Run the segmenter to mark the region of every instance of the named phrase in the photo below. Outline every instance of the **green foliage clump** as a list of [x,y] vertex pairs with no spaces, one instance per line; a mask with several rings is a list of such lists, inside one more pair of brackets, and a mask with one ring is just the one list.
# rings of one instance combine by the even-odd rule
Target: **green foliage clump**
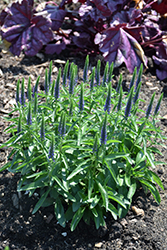
[[[73,64],[69,67],[68,61],[62,75],[60,69],[57,78],[52,81],[51,73],[52,69],[51,65],[45,75],[45,91],[38,92],[39,76],[32,92],[30,78],[28,83],[27,98],[25,98],[24,85],[24,80],[17,82],[16,103],[15,107],[6,119],[13,123],[5,130],[13,135],[1,148],[5,146],[12,148],[8,161],[1,170],[7,169],[14,173],[20,173],[21,177],[17,187],[18,191],[28,191],[31,197],[36,190],[40,192],[40,197],[32,213],[36,213],[40,207],[54,205],[54,211],[57,219],[61,226],[65,227],[67,222],[71,220],[71,231],[75,229],[82,217],[87,224],[92,219],[95,223],[97,229],[106,222],[104,218],[107,212],[111,213],[114,219],[124,217],[130,208],[133,196],[138,188],[142,186],[151,192],[157,203],[160,203],[160,196],[155,184],[159,185],[163,190],[163,186],[160,179],[151,169],[162,162],[155,162],[154,153],[161,154],[156,145],[164,140],[160,129],[156,127],[158,112],[162,98],[162,94],[152,115],[151,112],[154,100],[154,93],[145,112],[139,109],[139,103],[144,100],[138,99],[141,86],[142,65],[138,77],[135,69],[128,93],[124,92],[122,86],[122,75],[115,90],[112,86],[113,65],[106,64],[103,80],[100,79],[100,61],[98,61],[97,69],[93,68],[92,73],[88,78],[89,59],[87,56],[85,64],[83,82],[78,85],[77,72],[77,66]],[[19,116],[11,118],[12,112],[17,112]],[[142,118],[138,117],[138,113],[143,114]]]

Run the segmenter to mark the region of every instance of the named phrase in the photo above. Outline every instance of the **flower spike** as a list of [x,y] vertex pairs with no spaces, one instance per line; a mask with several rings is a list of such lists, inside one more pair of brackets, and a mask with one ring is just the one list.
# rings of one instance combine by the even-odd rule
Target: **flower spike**
[[56,101],[59,97],[59,93],[60,89],[59,91],[60,86],[61,72],[61,68],[59,68],[59,70],[55,85],[55,92],[54,94]]
[[105,117],[103,123],[102,121],[101,135],[101,145],[104,144],[106,144],[107,140],[107,112],[105,112]]
[[32,115],[31,102],[29,102],[28,105],[28,110],[27,121],[27,125],[31,125],[32,123]]
[[99,59],[97,63],[96,77],[96,84],[99,85],[100,83],[100,74],[101,62]]
[[24,106],[25,104],[25,93],[24,88],[25,90],[24,83],[24,77],[21,84],[21,105]]
[[32,96],[31,83],[31,79],[29,76],[28,83],[28,88],[27,97],[30,102],[32,100]]
[[84,109],[84,94],[83,83],[82,81],[81,86],[80,96],[79,103],[79,109],[81,113]]
[[120,111],[122,106],[122,100],[123,92],[122,87],[121,85],[120,89],[119,93],[120,91],[119,98],[117,108],[118,111]]
[[103,85],[104,87],[107,83],[107,77],[109,69],[109,62],[107,62],[105,68],[103,78]]
[[90,79],[90,90],[93,91],[94,86],[95,72],[95,67],[93,67],[92,72]]
[[111,92],[112,88],[111,81],[108,86],[108,91],[106,100],[104,108],[104,111],[107,111],[109,115],[111,108]]
[[151,98],[150,102],[146,111],[146,118],[148,118],[151,112],[152,108],[155,95],[155,92],[154,92]]
[[63,86],[66,86],[67,82],[67,78],[69,65],[69,60],[68,60],[65,65],[63,75]]
[[19,102],[20,104],[20,96],[19,92],[20,94],[19,88],[20,90],[20,78],[17,82],[16,89],[16,100],[17,106]]
[[55,161],[54,158],[54,139],[55,141],[54,136],[52,133],[51,138],[51,142],[49,150],[49,157],[48,155],[49,159],[53,159],[51,160]]
[[159,99],[155,108],[154,115],[155,117],[157,115],[160,108],[161,102],[163,97],[163,93],[162,93]]
[[130,91],[129,96],[125,110],[125,116],[127,119],[129,115],[130,117],[130,113],[132,104],[132,100],[133,96],[134,86],[133,86]]
[[42,112],[42,117],[41,126],[40,135],[42,142],[45,138],[45,124],[44,115]]
[[87,76],[89,64],[89,55],[87,55],[85,62],[83,76],[83,78],[84,84],[87,80]]
[[133,75],[130,83],[129,90],[130,91],[132,87],[133,85],[134,87],[134,84],[137,72],[137,68],[136,66],[133,72]]

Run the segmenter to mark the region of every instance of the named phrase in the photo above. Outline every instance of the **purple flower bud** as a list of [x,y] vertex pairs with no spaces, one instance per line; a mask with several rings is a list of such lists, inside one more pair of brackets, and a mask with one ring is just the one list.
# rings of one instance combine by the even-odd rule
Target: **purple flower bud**
[[106,144],[107,140],[107,111],[105,114],[104,122],[103,120],[101,131],[101,145],[104,144]]
[[30,102],[32,98],[31,84],[31,79],[29,76],[28,82],[28,86],[27,97]]
[[31,125],[32,123],[32,113],[31,106],[31,102],[29,102],[28,106],[28,110],[27,121],[27,125]]
[[54,135],[52,134],[50,147],[49,150],[49,157],[48,155],[49,159],[53,159],[51,160],[55,161],[54,158]]
[[141,79],[143,71],[143,64],[141,64],[138,75],[135,88],[135,92],[137,89],[138,85],[141,81]]
[[17,104],[20,103],[19,88],[20,90],[20,78],[17,82],[16,91],[16,102]]
[[42,118],[41,125],[40,134],[41,140],[44,140],[45,138],[45,124],[44,115],[42,112]]
[[106,100],[104,108],[105,109],[103,110],[108,112],[108,115],[111,109],[111,81],[108,86],[108,91]]
[[81,83],[81,89],[80,94],[79,105],[79,109],[81,113],[84,109],[84,98],[83,91],[84,93],[83,87],[83,83]]
[[93,153],[97,152],[98,146],[98,137],[97,133],[96,133],[94,141],[93,149]]
[[65,65],[63,75],[63,86],[66,86],[67,82],[68,69],[69,65],[69,60],[68,60]]
[[100,85],[100,74],[101,62],[99,59],[97,63],[96,77],[96,84],[99,85]]
[[89,64],[89,56],[87,55],[85,62],[84,70],[83,75],[83,81],[86,82],[87,80],[87,75]]
[[36,93],[38,93],[38,86],[40,78],[40,77],[39,75],[36,81],[35,85],[33,89],[33,95],[32,95],[34,99],[35,92]]
[[155,95],[155,91],[151,98],[150,102],[146,111],[146,118],[148,118],[151,112],[152,108]]
[[25,106],[25,93],[24,88],[25,90],[24,85],[24,77],[21,84],[21,105],[24,106]]
[[75,71],[74,67],[73,67],[70,78],[69,90],[69,94],[72,95],[74,91],[74,84],[75,78],[74,80],[75,76]]
[[138,85],[137,90],[136,90],[133,102],[135,104],[139,97],[139,94],[141,86],[141,81]]
[[157,115],[158,112],[160,108],[161,102],[163,97],[163,93],[162,93],[159,99],[155,108],[154,115],[154,116]]
[[66,129],[66,116],[64,112],[62,112],[60,119],[59,125],[58,128],[59,135],[63,137],[65,135]]
[[129,90],[129,92],[132,87],[133,86],[134,86],[135,79],[137,72],[137,67],[135,67],[132,78],[130,83]]
[[60,86],[59,88],[60,84],[61,72],[61,68],[59,68],[59,70],[55,85],[55,94],[54,94],[56,101],[59,97],[59,90]]
[[103,78],[103,85],[104,87],[107,83],[107,78],[109,67],[109,62],[107,62],[105,68]]
[[119,100],[118,101],[117,110],[120,111],[122,106],[122,94],[123,96],[122,85],[120,88]]
[[90,81],[90,90],[93,91],[94,86],[95,72],[95,67],[93,67]]
[[125,116],[126,118],[131,115],[130,114],[132,104],[132,100],[133,94],[134,86],[133,86],[130,91],[129,96],[125,110]]

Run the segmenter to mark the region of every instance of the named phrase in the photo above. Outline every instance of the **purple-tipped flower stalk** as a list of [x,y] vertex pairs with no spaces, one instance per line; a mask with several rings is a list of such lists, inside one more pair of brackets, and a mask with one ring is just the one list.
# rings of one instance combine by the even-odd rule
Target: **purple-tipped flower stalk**
[[[73,71],[76,71],[74,70],[75,66],[73,62],[72,62],[70,66],[69,73],[69,81],[70,81],[72,74]],[[74,74],[75,76],[75,73]]]
[[129,115],[130,117],[130,113],[132,105],[132,100],[133,96],[134,86],[133,86],[130,91],[127,103],[125,110],[125,116],[127,119]]
[[137,72],[137,68],[136,66],[133,72],[133,75],[130,83],[129,90],[130,91],[132,87],[133,85],[134,87],[134,84]]
[[21,121],[22,119],[22,115],[20,114],[18,122],[17,133],[20,133],[22,129],[22,125]]
[[50,88],[52,81],[51,77],[52,79],[52,60],[49,65],[48,79],[48,84]]
[[45,73],[45,85],[44,83],[45,94],[48,95],[49,89],[48,75],[48,72],[46,68]]
[[27,96],[29,103],[32,99],[32,95],[31,84],[31,79],[29,76],[28,83],[28,87]]
[[105,117],[103,123],[102,121],[101,135],[101,145],[104,144],[106,144],[107,140],[107,112],[105,112]]
[[71,97],[70,102],[69,115],[69,116],[73,115],[73,99]]
[[122,107],[122,98],[123,94],[122,85],[120,88],[119,94],[119,98],[117,108],[118,111],[120,111]]
[[60,89],[59,91],[60,87],[61,71],[61,68],[59,68],[59,70],[55,85],[55,91],[54,96],[56,100],[59,98],[59,93]]
[[78,68],[76,64],[75,66],[75,86],[77,84],[78,80]]
[[100,85],[100,74],[101,62],[99,59],[97,63],[96,77],[96,84],[99,85]]
[[41,123],[40,136],[42,141],[44,141],[45,137],[45,124],[44,115],[42,112],[42,119]]
[[148,118],[151,112],[152,108],[155,95],[155,91],[151,98],[150,102],[146,111],[146,118]]
[[48,155],[49,159],[53,159],[51,160],[55,161],[54,158],[54,139],[55,141],[54,136],[52,133],[51,138],[51,142],[49,150],[49,157]]
[[97,152],[98,148],[98,134],[96,133],[94,141],[93,149],[93,153]]
[[162,93],[158,101],[154,111],[154,116],[156,116],[157,115],[160,108],[161,102],[163,97],[163,93]]
[[90,81],[90,90],[93,91],[94,86],[95,72],[95,67],[93,67],[91,76]]
[[36,114],[38,113],[38,100],[37,93],[35,93],[34,100],[34,111],[33,109],[35,115]]
[[38,86],[39,84],[40,76],[38,76],[33,90],[33,95],[32,95],[34,99],[35,93],[38,93]]
[[28,110],[27,121],[27,125],[31,125],[32,123],[32,115],[31,102],[29,102],[28,105]]
[[85,62],[83,76],[83,78],[84,84],[87,80],[87,76],[89,64],[89,56],[87,55]]
[[84,95],[83,82],[81,84],[80,96],[79,103],[79,109],[81,113],[84,109]]
[[135,88],[135,92],[136,92],[138,85],[141,81],[141,79],[143,71],[143,64],[141,64],[138,75]]
[[106,100],[104,108],[104,111],[107,111],[109,115],[111,108],[111,94],[112,88],[111,81],[108,85],[108,91]]
[[63,86],[66,86],[67,82],[68,71],[69,65],[69,60],[68,60],[65,65],[63,75]]
[[60,120],[58,128],[59,135],[63,137],[65,135],[66,129],[66,115],[63,111],[60,118]]
[[135,93],[134,99],[133,100],[134,105],[135,104],[139,97],[139,94],[142,82],[141,84],[141,81],[138,85],[137,89]]
[[114,65],[113,61],[110,66],[108,77],[107,83],[108,81],[108,83],[112,80],[113,74],[112,76],[113,73]]
[[117,94],[118,93],[120,92],[120,88],[122,84],[122,74],[120,74],[120,76],[116,90]]
[[107,83],[107,79],[109,68],[109,62],[107,62],[105,68],[103,78],[103,85],[104,87]]
[[72,95],[74,91],[74,87],[75,75],[75,71],[74,66],[71,73],[69,88],[69,94]]
[[24,89],[25,91],[24,82],[24,77],[21,84],[21,105],[24,106],[25,104],[25,92]]
[[20,86],[20,78],[17,82],[16,89],[16,100],[17,106],[20,102],[20,90],[19,92]]

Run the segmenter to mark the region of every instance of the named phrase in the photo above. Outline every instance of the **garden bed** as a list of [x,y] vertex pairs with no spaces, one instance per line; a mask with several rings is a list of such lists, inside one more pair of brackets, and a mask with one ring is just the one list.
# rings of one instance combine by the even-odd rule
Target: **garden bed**
[[[54,213],[53,207],[44,208],[40,208],[36,214],[32,215],[31,213],[38,199],[38,193],[30,198],[24,192],[17,194],[17,182],[19,178],[18,174],[14,175],[5,171],[0,173],[0,249],[4,249],[5,245],[9,245],[11,249],[22,249],[26,250],[34,249],[38,250],[51,249],[75,249],[79,250],[88,249],[150,249],[167,249],[167,241],[166,237],[167,229],[167,174],[166,165],[158,166],[154,171],[158,174],[162,181],[165,189],[164,191],[160,190],[161,200],[161,204],[158,206],[150,193],[146,194],[141,188],[134,197],[133,205],[125,218],[115,222],[110,216],[106,218],[106,226],[96,231],[93,225],[87,226],[81,221],[75,232],[70,232],[70,223],[66,228],[62,228],[57,222]],[[53,78],[57,76],[59,66],[63,68],[67,59],[79,66],[79,75],[82,77],[84,62],[81,56],[68,55],[66,51],[60,56],[54,56],[50,57],[43,54],[30,58],[23,55],[19,58],[14,57],[9,54],[5,53],[1,47],[0,56],[0,143],[7,141],[7,136],[3,131],[8,124],[1,118],[10,112],[12,106],[15,102],[16,81],[25,77],[25,86],[27,85],[29,76],[34,84],[38,75],[41,75],[40,82],[40,88],[43,89],[44,83],[45,69],[49,67],[50,60],[53,60]],[[140,98],[144,99],[143,110],[147,107],[154,91],[156,92],[155,100],[157,101],[162,91],[165,94],[161,104],[160,115],[165,118],[158,123],[164,134],[166,134],[167,128],[167,123],[165,117],[167,113],[167,85],[165,81],[159,81],[156,76],[154,66],[150,60],[148,69],[143,73],[142,80],[142,85],[140,93]],[[126,90],[130,82],[132,75],[127,72],[126,68],[124,66],[114,70],[113,86],[117,84],[121,72],[123,76],[123,85]],[[5,163],[8,152],[6,148],[0,149],[0,168]],[[167,161],[166,148],[160,150],[165,156],[159,160]],[[95,66],[98,58],[90,58],[90,66]],[[135,212],[136,208],[141,209],[137,215]]]

